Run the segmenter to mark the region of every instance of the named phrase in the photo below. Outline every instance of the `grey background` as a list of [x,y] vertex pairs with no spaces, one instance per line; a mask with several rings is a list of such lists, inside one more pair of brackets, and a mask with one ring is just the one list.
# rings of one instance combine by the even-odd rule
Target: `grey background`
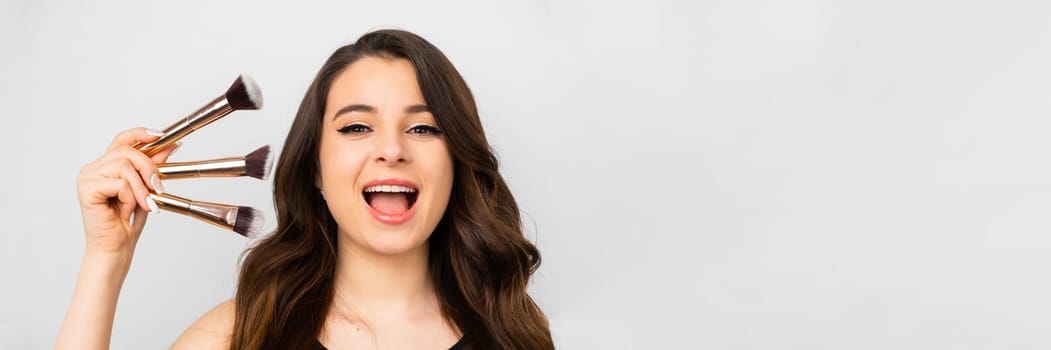
[[[267,104],[261,112],[238,112],[189,137],[174,161],[240,155],[266,143],[280,147],[307,84],[330,52],[369,30],[393,26],[417,32],[443,49],[474,90],[487,131],[544,259],[530,290],[550,319],[556,344],[563,349],[1048,349],[1051,345],[1050,256],[1051,168],[1047,160],[1051,83],[1051,7],[1039,1],[737,1],[580,1],[492,2],[282,2],[275,4],[198,1],[147,2],[9,1],[0,3],[0,141],[3,234],[0,243],[0,349],[51,348],[71,294],[84,246],[73,182],[81,165],[99,156],[115,133],[134,126],[163,127],[221,93],[239,72],[251,73],[262,86]],[[164,348],[203,312],[232,295],[243,238],[180,216],[163,213],[150,218],[120,300],[112,344],[115,349]],[[257,206],[273,218],[269,182],[238,180],[166,181],[168,191],[192,198]]]

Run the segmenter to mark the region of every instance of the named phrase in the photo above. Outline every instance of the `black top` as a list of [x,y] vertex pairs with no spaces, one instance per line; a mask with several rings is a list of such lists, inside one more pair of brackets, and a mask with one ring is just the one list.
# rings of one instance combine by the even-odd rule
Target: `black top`
[[[449,350],[462,350],[462,337],[458,342],[453,345]],[[315,350],[328,350],[327,348],[322,345],[318,340],[316,343],[315,341]]]

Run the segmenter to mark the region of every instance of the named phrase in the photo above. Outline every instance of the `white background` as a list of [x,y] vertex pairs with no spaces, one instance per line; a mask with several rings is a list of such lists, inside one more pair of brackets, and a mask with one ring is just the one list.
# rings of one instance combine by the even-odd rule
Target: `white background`
[[[263,111],[235,113],[190,137],[173,161],[241,155],[267,143],[279,149],[307,85],[330,52],[370,30],[392,27],[414,31],[440,47],[459,69],[475,93],[487,132],[544,260],[530,290],[549,318],[557,347],[565,349],[1051,349],[1051,219],[1051,137],[1051,19],[1046,1],[734,1],[568,1],[435,3],[422,1],[312,3],[304,1],[222,3],[215,1],[6,1],[0,4],[0,181],[4,202],[0,216],[0,349],[44,349],[52,346],[75,282],[84,242],[73,184],[80,167],[100,155],[115,133],[134,126],[161,128],[222,93],[239,72],[254,75],[267,100]],[[164,348],[204,311],[232,296],[243,238],[184,217],[163,213],[151,217],[121,296],[112,343],[115,349]],[[227,180],[166,181],[167,191],[191,198],[256,206],[273,218],[269,181]]]

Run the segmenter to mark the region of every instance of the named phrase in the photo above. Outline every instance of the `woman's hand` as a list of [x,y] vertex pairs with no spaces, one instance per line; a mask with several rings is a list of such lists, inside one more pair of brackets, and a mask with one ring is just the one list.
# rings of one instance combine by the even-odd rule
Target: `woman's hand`
[[161,133],[143,128],[135,128],[118,134],[103,155],[96,160],[85,165],[77,178],[77,189],[87,244],[77,283],[56,343],[55,349],[108,349],[118,296],[130,265],[135,246],[145,223],[148,209],[157,210],[156,204],[148,197],[150,191],[163,192],[156,165],[164,162],[178,146],[174,145],[149,158],[132,146],[138,143],[154,142]]
[[136,149],[134,145],[152,142],[161,136],[161,132],[139,127],[119,133],[101,157],[85,165],[77,178],[77,189],[86,239],[86,254],[102,253],[106,255],[115,254],[130,259],[147,218],[147,213],[157,211],[157,206],[149,196],[150,191],[163,193],[156,164],[162,164],[179,145],[173,145],[150,157]]

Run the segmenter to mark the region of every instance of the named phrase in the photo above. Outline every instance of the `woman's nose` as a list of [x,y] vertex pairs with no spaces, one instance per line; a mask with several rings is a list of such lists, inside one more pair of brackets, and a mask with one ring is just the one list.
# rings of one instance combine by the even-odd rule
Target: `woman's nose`
[[377,138],[378,146],[377,144],[375,158],[376,162],[393,164],[404,163],[408,161],[404,146],[403,148],[401,133],[397,132],[387,132]]

